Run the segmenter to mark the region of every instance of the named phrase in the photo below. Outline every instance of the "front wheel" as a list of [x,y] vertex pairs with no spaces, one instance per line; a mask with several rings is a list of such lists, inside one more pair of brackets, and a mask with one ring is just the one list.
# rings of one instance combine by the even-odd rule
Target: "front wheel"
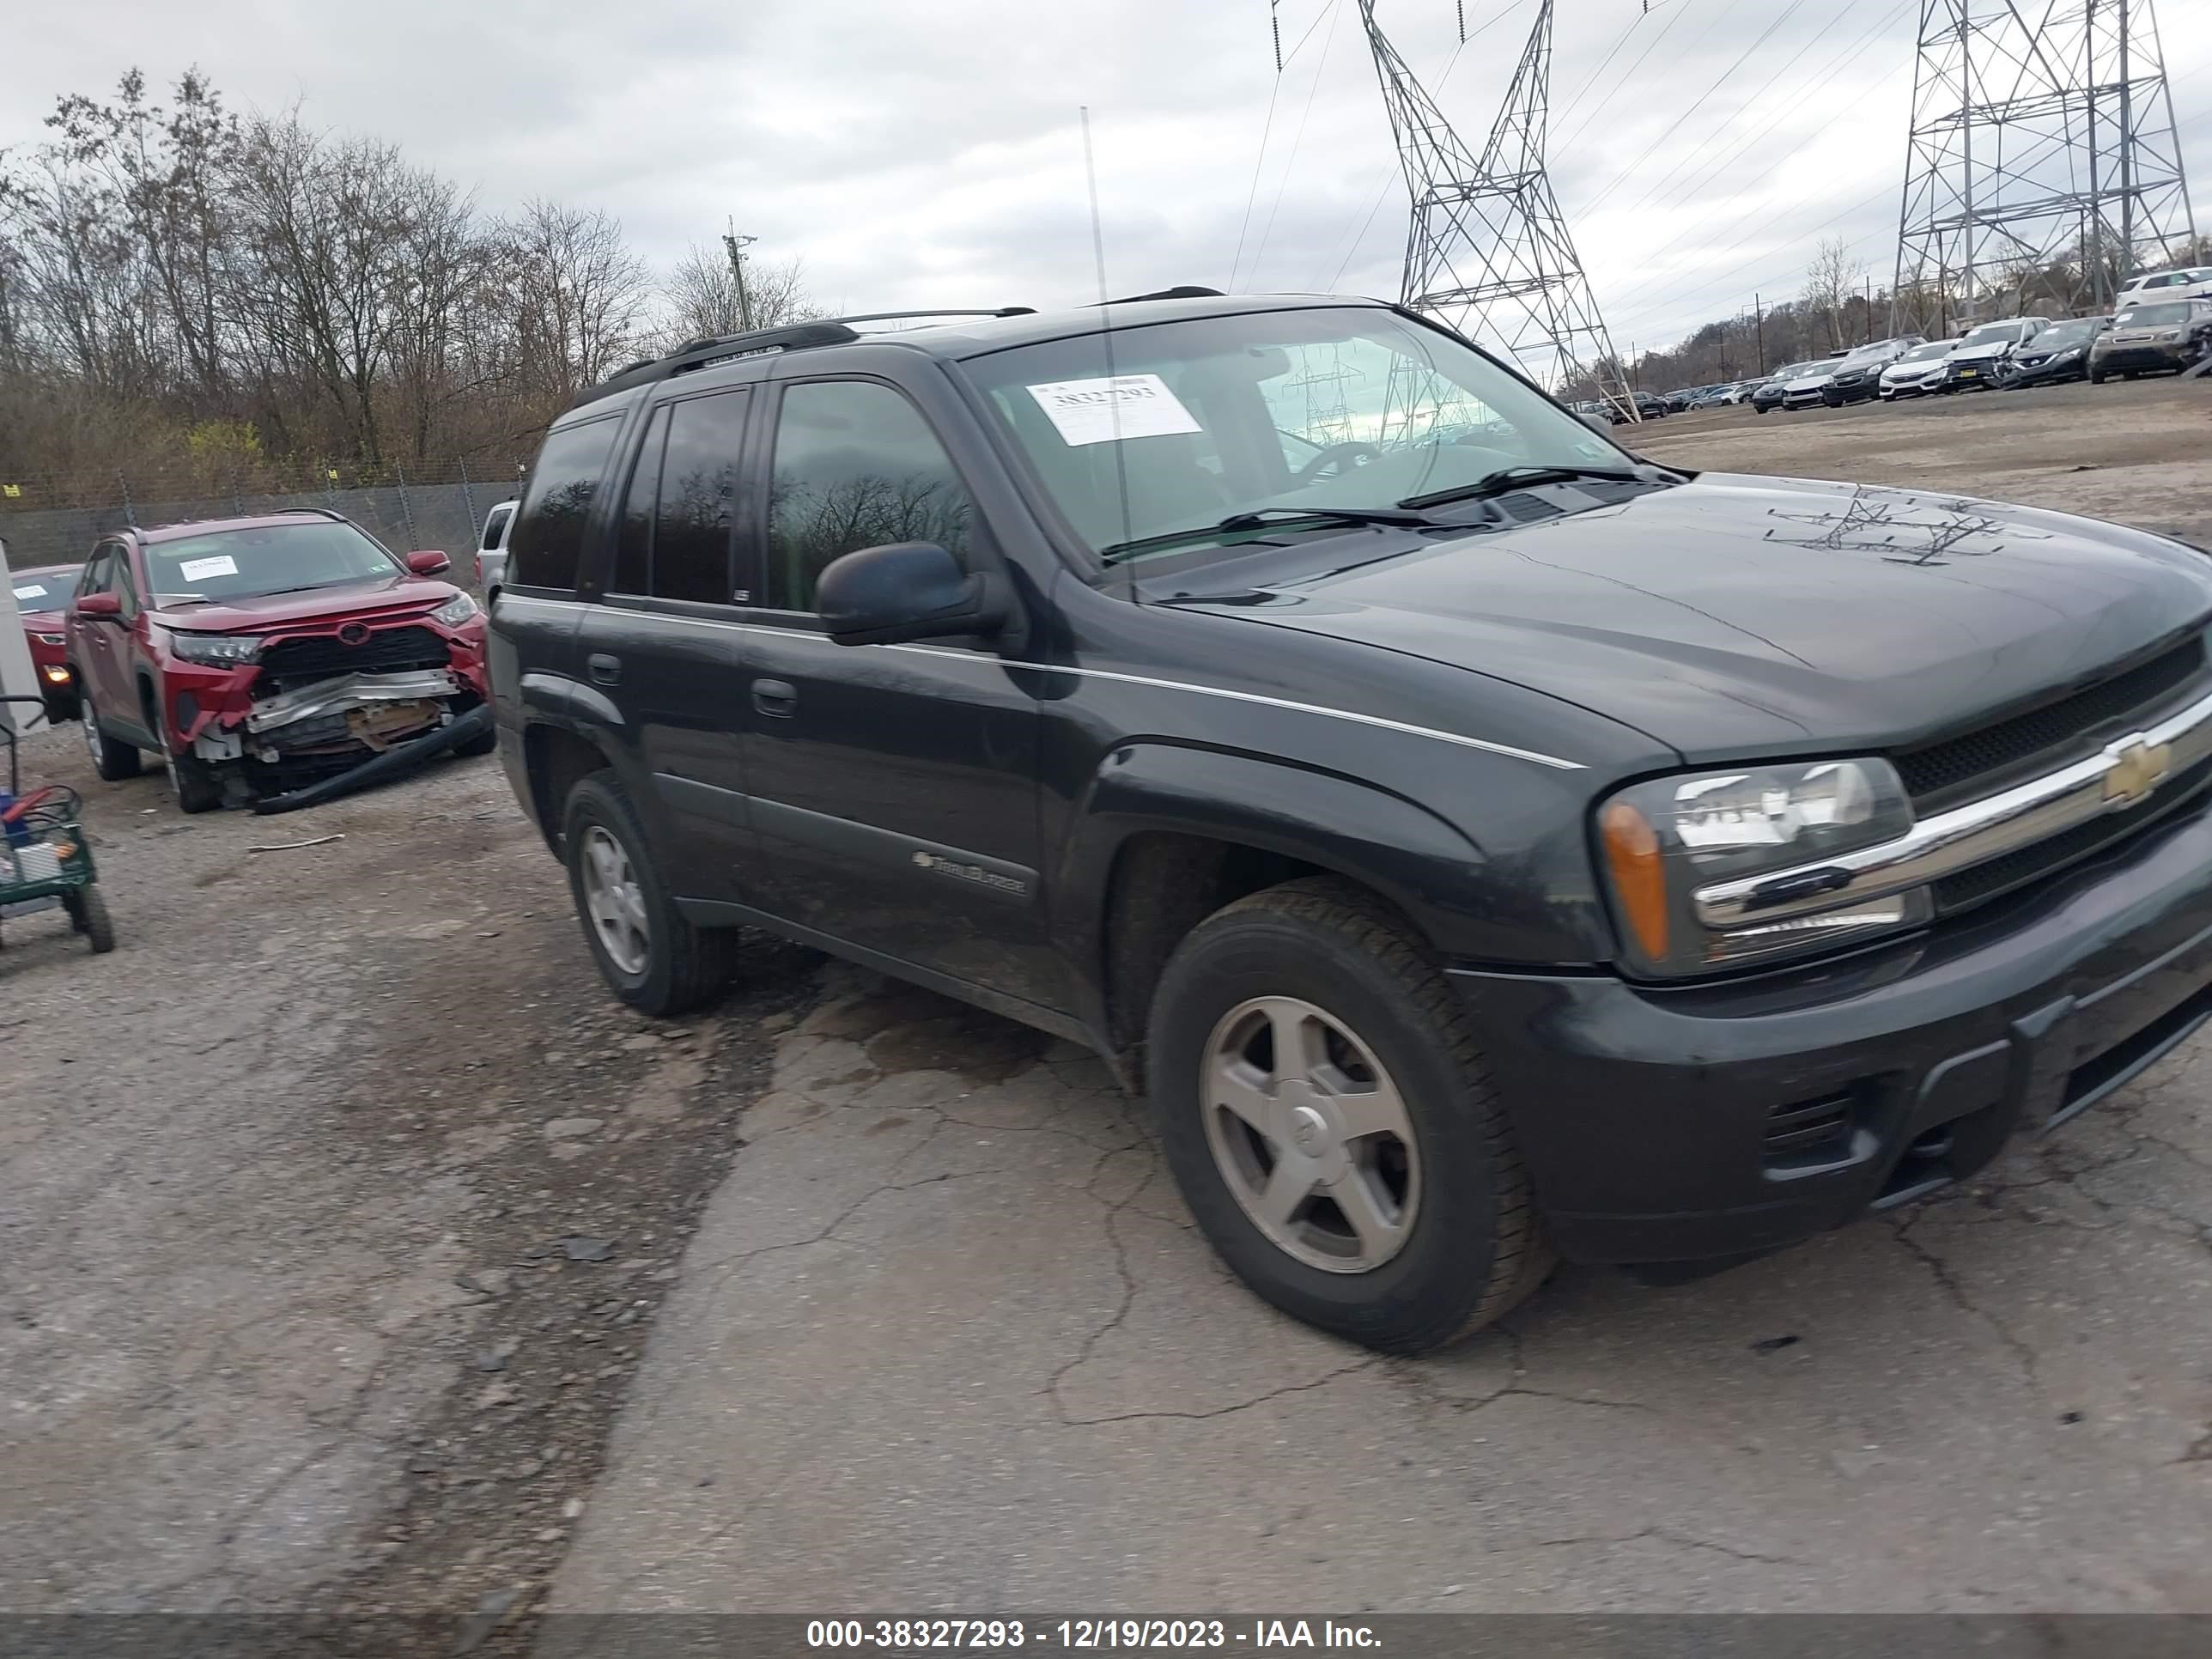
[[1168,1162],[1199,1224],[1225,1262],[1261,1297],[1304,1322],[1382,1352],[1416,1352],[1448,1344],[1498,1318],[1537,1288],[1553,1262],[1511,1131],[1487,1079],[1465,1010],[1419,940],[1393,913],[1359,890],[1326,879],[1271,888],[1227,907],[1192,931],[1169,963],[1154,999],[1148,1034],[1149,1083]]
[[176,738],[163,719],[161,722],[163,756],[179,811],[190,816],[216,810],[222,805],[223,791],[221,778],[209,763],[190,750],[180,751],[175,746]]
[[142,753],[135,744],[118,742],[108,737],[100,726],[95,705],[87,699],[82,707],[81,723],[89,757],[96,775],[104,781],[117,781],[139,775],[143,766]]
[[669,1017],[702,1006],[723,992],[732,974],[736,936],[732,930],[696,927],[680,913],[651,859],[643,830],[615,775],[609,769],[586,778],[571,793],[565,815],[562,846],[576,909],[592,955],[607,984],[621,1000],[647,1014]]

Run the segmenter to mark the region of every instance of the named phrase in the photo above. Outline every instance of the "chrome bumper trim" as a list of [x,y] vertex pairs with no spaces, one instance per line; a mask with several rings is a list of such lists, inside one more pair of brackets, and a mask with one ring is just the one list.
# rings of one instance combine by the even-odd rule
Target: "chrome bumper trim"
[[[2208,694],[2144,731],[2118,738],[2099,752],[2055,772],[1919,822],[1906,835],[1887,842],[1784,870],[1703,887],[1692,895],[1696,915],[1707,927],[1723,930],[1822,911],[1897,894],[2025,848],[2104,814],[2142,805],[2171,778],[2212,756],[2212,694]],[[1759,902],[1759,893],[1794,890],[1799,895]]]

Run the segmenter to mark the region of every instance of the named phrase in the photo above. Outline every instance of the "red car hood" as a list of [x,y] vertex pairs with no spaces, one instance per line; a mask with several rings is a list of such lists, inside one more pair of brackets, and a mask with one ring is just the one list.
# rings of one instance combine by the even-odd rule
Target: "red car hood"
[[49,611],[27,611],[20,613],[21,621],[27,632],[60,633],[64,630],[64,620],[61,612]]
[[171,605],[155,612],[165,627],[183,630],[222,633],[269,631],[307,623],[321,623],[401,611],[428,611],[445,603],[461,592],[448,582],[430,579],[396,577],[301,592],[239,598],[217,602]]

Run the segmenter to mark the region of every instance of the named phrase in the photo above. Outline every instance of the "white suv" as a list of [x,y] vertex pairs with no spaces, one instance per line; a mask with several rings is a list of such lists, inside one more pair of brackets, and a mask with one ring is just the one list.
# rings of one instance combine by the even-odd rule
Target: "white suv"
[[2148,301],[2174,301],[2212,296],[2212,267],[2191,267],[2135,276],[2123,283],[2115,299],[2115,313],[2136,303]]
[[489,607],[502,584],[507,557],[506,542],[519,502],[514,499],[497,503],[487,516],[475,556],[477,581],[484,596],[484,604]]

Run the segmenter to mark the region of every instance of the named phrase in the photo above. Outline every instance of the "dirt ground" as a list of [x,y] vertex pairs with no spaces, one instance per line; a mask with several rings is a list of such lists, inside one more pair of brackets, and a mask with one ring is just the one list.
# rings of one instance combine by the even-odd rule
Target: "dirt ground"
[[2160,380],[2092,386],[2084,382],[2034,391],[1978,392],[1760,416],[1746,405],[1677,416],[1648,424],[1630,446],[1657,460],[1709,470],[1927,486],[2114,520],[2212,546],[2212,379]]
[[[83,789],[122,946],[95,959],[54,915],[7,924],[0,988],[0,1610],[441,1611],[501,1623],[488,1648],[526,1642],[537,1610],[1868,1609],[2212,1610],[2212,1064],[2202,1040],[1973,1188],[1703,1283],[1656,1291],[1610,1273],[1568,1269],[1504,1328],[1442,1360],[1385,1363],[1278,1319],[1231,1282],[1192,1231],[1133,1104],[1067,1044],[766,942],[711,1014],[664,1026],[621,1011],[592,975],[560,873],[517,812],[495,763],[453,761],[374,793],[289,817],[179,817],[158,780],[98,784],[71,728],[26,743],[27,770]],[[1655,425],[1638,447],[1682,465],[1915,483],[2112,516],[2212,544],[2212,383],[2081,388],[1792,416],[1733,410]]]

